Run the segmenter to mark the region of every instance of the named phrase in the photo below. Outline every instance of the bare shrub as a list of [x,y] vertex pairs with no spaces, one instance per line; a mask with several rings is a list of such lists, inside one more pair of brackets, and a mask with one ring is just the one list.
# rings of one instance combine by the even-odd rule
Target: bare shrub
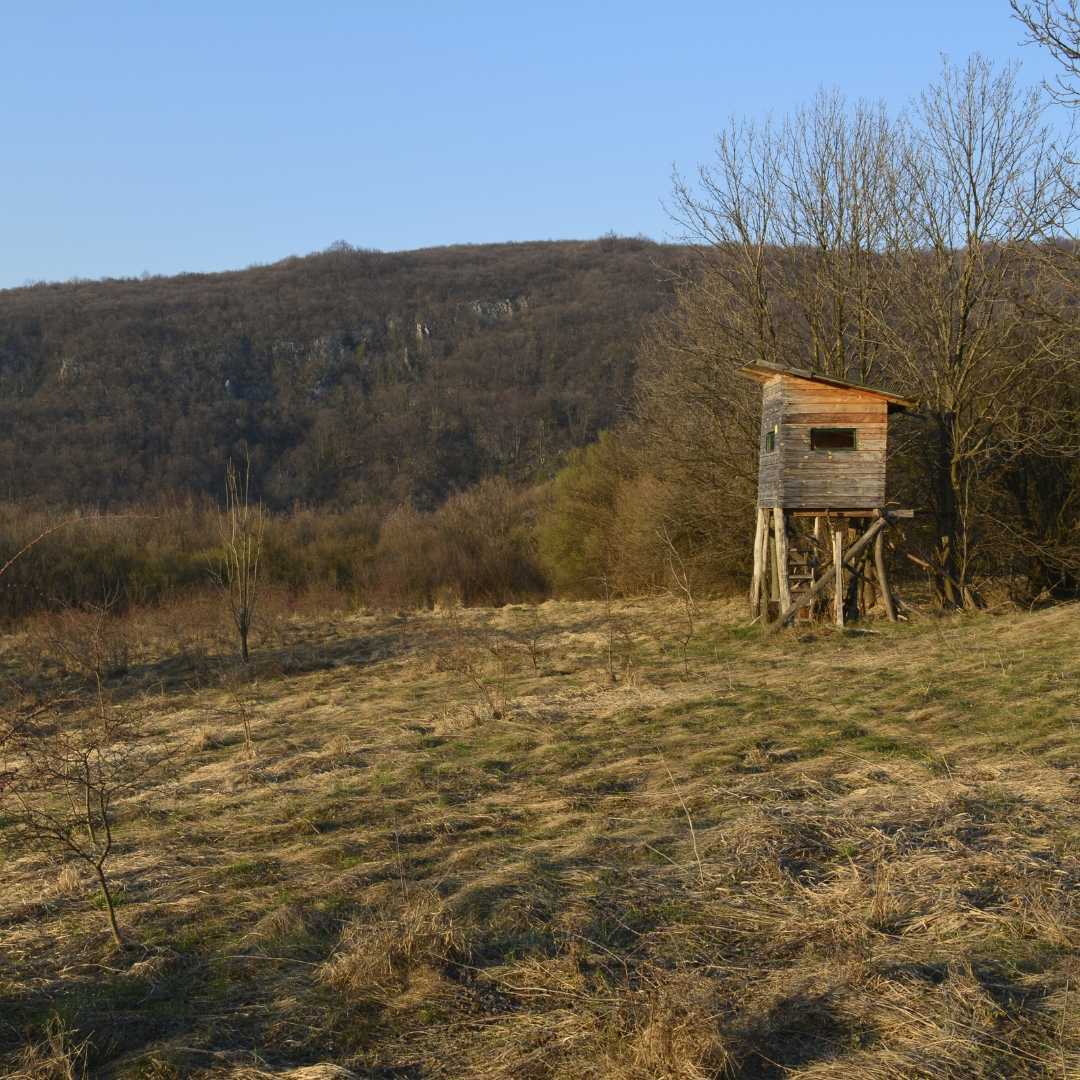
[[614,685],[622,678],[627,685],[636,682],[636,668],[637,658],[629,621],[622,610],[622,605],[617,601],[614,590],[606,576],[602,576],[598,584],[603,599],[602,618],[605,666],[609,680]]
[[112,937],[119,948],[126,944],[116,919],[114,895],[106,869],[114,850],[119,801],[136,792],[147,775],[162,763],[165,752],[147,739],[138,716],[132,709],[120,709],[110,702],[99,685],[96,705],[67,714],[53,714],[44,723],[37,719],[14,723],[3,745],[7,759],[0,769],[0,802],[11,829],[6,838],[17,847],[39,851],[54,858],[75,857],[92,871],[104,904]]
[[687,563],[673,537],[669,525],[665,524],[657,531],[666,553],[668,584],[669,593],[678,604],[682,615],[682,628],[679,639],[679,643],[685,674],[689,677],[689,647],[696,633],[696,618],[697,608]]
[[508,680],[514,665],[515,643],[490,630],[469,633],[456,609],[451,608],[444,617],[445,623],[441,631],[441,641],[435,652],[435,663],[437,670],[456,674],[474,689],[478,695],[481,718],[499,719],[504,716],[509,702]]
[[494,478],[454,496],[432,514],[422,514],[408,506],[399,509],[389,516],[381,529],[374,567],[370,597],[380,604],[427,607],[456,600],[466,606],[485,604],[491,605],[534,598],[545,593],[546,583],[534,550],[535,497],[519,491],[503,478]]
[[507,632],[508,639],[528,657],[533,674],[540,674],[541,665],[546,657],[548,650],[546,643],[547,629],[536,608],[531,605],[525,615],[524,624]]
[[122,676],[128,672],[134,651],[130,623],[116,612],[116,592],[106,596],[101,603],[78,609],[69,607],[38,620],[34,625],[30,640],[46,655],[50,655],[65,666],[89,678],[106,680]]
[[251,716],[249,703],[240,693],[234,693],[234,711],[239,718],[243,735],[244,752],[249,759],[254,759],[255,753],[251,723]]

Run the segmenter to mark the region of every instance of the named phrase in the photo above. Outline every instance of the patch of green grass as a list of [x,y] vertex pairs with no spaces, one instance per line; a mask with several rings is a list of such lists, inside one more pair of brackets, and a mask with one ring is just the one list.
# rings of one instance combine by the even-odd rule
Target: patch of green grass
[[540,761],[548,771],[572,771],[593,763],[596,758],[595,748],[579,741],[563,740],[544,746],[540,752]]
[[803,740],[800,746],[803,756],[807,758],[813,758],[829,752],[836,746],[836,738],[825,735],[815,735]]
[[854,723],[845,723],[840,729],[838,734],[841,739],[860,739],[865,737],[869,734],[866,729],[859,725]]
[[872,734],[865,734],[851,738],[852,745],[857,749],[865,753],[875,754],[887,757],[900,757],[924,763],[931,759],[926,751],[917,745],[888,736]]
[[248,857],[237,861],[216,871],[216,876],[221,880],[236,885],[263,885],[278,880],[280,876],[280,867],[277,860],[265,857]]

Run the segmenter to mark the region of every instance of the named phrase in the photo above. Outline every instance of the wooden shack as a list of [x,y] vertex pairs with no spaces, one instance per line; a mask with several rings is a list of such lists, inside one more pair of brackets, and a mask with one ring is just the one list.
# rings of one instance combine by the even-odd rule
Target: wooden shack
[[[878,539],[890,517],[911,516],[909,511],[886,511],[886,463],[889,415],[915,407],[915,403],[896,394],[800,368],[757,362],[741,369],[742,374],[763,384],[758,491],[758,515],[751,606],[755,618],[768,610],[764,597],[769,556],[770,519],[774,536],[773,589],[780,626],[809,598],[797,595],[799,588],[815,597],[832,581],[837,621],[843,622],[845,608],[852,606],[844,591],[844,568],[857,580],[866,581],[866,568],[854,566],[857,556],[867,561],[871,543],[876,540],[877,586],[884,594],[889,617],[894,616]],[[814,519],[813,537],[795,543],[798,518]],[[826,528],[832,533],[832,571],[825,571],[821,554]],[[844,551],[849,532],[865,521],[864,536],[852,540],[851,550]]]

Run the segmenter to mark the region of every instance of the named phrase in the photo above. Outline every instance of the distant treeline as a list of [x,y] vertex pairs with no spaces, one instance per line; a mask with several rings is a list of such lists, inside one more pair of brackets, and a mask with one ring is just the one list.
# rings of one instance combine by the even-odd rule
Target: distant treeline
[[[363,508],[339,512],[323,508],[300,508],[270,516],[263,539],[260,579],[264,585],[301,595],[313,590],[337,592],[345,603],[397,608],[455,604],[477,605],[539,599],[549,594],[548,577],[536,544],[535,531],[540,493],[516,489],[503,478],[491,478],[448,500],[431,513],[403,507],[382,518]],[[213,590],[223,555],[219,508],[208,498],[137,507],[114,513],[48,513],[24,504],[0,504],[0,565],[22,550],[0,578],[0,618],[11,621],[39,612],[90,608],[121,615],[129,609],[170,605],[192,594]]]

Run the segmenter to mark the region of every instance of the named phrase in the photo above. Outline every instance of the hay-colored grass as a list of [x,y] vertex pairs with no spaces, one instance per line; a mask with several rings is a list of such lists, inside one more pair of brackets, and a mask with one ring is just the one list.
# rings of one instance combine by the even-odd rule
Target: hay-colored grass
[[[133,647],[131,668],[108,687],[118,707],[138,704],[154,737],[175,747],[174,768],[121,806],[113,868],[122,923],[138,947],[117,955],[86,882],[41,852],[7,855],[0,887],[0,1074],[16,1076],[354,1076],[636,1078],[928,1078],[1080,1075],[1080,971],[1077,967],[1080,805],[1080,608],[869,624],[856,634],[800,629],[768,642],[741,624],[738,604],[705,604],[685,655],[667,603],[644,601],[614,605],[550,602],[535,608],[281,619],[256,643],[252,665],[239,672],[220,651],[190,657],[149,632]],[[34,651],[13,634],[0,651],[0,662],[26,699],[80,691],[77,672],[34,668]]]

